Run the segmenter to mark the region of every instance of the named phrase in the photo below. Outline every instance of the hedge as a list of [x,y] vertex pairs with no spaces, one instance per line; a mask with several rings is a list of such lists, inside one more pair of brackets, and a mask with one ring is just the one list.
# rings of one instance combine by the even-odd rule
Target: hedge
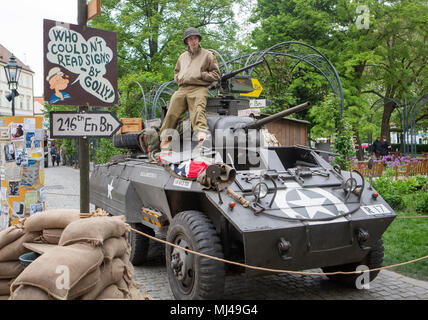
[[[428,144],[416,144],[416,153],[421,153],[423,152],[428,153]],[[400,151],[400,144],[391,144],[392,150],[395,151]]]

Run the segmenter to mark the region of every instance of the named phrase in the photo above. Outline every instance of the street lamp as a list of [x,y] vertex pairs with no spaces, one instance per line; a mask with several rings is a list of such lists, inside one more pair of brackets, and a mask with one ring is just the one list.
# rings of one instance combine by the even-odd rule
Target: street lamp
[[18,83],[22,68],[17,62],[15,56],[12,54],[8,63],[4,68],[5,68],[6,77],[9,88],[12,92],[5,97],[9,100],[7,101],[12,101],[12,116],[15,116],[15,97],[19,96],[19,94],[17,90],[18,86]]

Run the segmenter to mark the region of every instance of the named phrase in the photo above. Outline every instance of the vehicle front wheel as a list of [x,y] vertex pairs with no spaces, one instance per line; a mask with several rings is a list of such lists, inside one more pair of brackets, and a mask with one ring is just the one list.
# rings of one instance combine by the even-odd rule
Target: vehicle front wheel
[[[147,257],[149,249],[150,239],[147,237],[133,231],[130,231],[128,240],[131,246],[130,255],[130,261],[134,266],[138,266],[143,264],[147,261]],[[145,233],[151,236],[155,236],[155,232],[150,228],[140,223],[129,223],[132,228]]]
[[[185,300],[212,299],[220,299],[224,291],[225,274],[224,263],[216,260],[199,256],[171,246],[167,244],[166,249],[166,267],[171,290],[176,299]],[[223,252],[219,236],[217,234],[213,224],[209,218],[201,212],[197,211],[184,211],[174,217],[168,229],[167,237],[167,241],[187,249],[220,258],[223,258]]]
[[[341,271],[345,272],[356,271],[357,267],[361,265],[365,265],[370,269],[375,269],[381,267],[383,262],[384,252],[383,240],[379,239],[372,247],[366,257],[361,262],[357,263],[352,263],[343,265],[335,266],[323,267],[322,270],[327,273]],[[350,274],[346,274],[328,275],[328,278],[332,280],[343,284],[348,287],[357,288],[357,279],[364,273],[360,273]],[[380,270],[369,272],[369,282],[373,281],[378,275]]]

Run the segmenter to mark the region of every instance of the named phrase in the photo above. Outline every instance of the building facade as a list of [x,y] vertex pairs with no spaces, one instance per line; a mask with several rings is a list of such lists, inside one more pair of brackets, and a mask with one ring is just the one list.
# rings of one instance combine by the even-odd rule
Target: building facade
[[[17,62],[22,68],[21,74],[19,79],[18,90],[19,96],[15,97],[15,116],[32,116],[34,113],[34,72],[17,57],[16,58]],[[8,116],[12,115],[12,102],[8,101],[6,97],[10,92],[7,82],[5,71],[4,67],[8,62],[12,53],[10,51],[0,44],[0,116]]]

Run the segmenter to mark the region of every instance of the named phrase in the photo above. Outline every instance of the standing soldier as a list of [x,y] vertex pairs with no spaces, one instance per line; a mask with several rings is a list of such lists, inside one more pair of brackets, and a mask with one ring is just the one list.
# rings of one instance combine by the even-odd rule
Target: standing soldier
[[205,110],[208,96],[208,87],[214,82],[220,80],[220,71],[215,56],[212,52],[201,47],[198,43],[203,39],[196,28],[189,28],[184,31],[183,40],[187,47],[186,51],[179,56],[174,72],[174,79],[180,88],[175,92],[171,98],[168,110],[160,130],[161,140],[161,149],[168,149],[170,144],[170,135],[167,129],[174,129],[180,116],[188,109],[192,126],[199,142],[205,141],[208,133],[208,128]]

